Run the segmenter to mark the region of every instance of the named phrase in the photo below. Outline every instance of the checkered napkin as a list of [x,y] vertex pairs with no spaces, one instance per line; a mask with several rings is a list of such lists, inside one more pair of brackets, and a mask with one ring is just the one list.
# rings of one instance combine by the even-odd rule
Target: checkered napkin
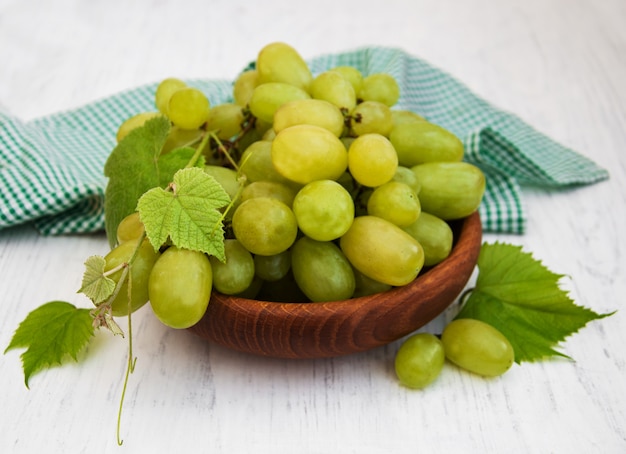
[[[322,56],[308,61],[314,74],[338,65],[354,65],[366,75],[377,72],[390,73],[398,80],[401,88],[401,98],[396,107],[416,111],[429,120],[450,130],[464,141],[467,161],[478,165],[486,174],[487,188],[480,211],[485,232],[524,233],[526,214],[522,198],[524,184],[548,189],[592,183],[608,178],[608,172],[588,159],[561,145],[535,130],[515,116],[497,109],[475,95],[455,79],[419,59],[393,48],[364,48],[349,52]],[[104,162],[115,145],[115,134],[120,123],[130,116],[142,111],[154,110],[154,83],[118,94],[71,111],[60,113],[25,123],[0,109],[0,229],[32,221],[42,235],[99,231],[104,228],[104,189],[107,181],[103,175]],[[189,80],[189,84],[204,90],[213,105],[232,100],[232,80]]]

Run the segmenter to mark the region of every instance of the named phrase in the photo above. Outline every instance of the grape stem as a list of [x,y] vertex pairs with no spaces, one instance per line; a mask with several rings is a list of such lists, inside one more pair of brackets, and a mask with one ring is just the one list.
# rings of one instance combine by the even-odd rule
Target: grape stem
[[102,276],[107,277],[128,266],[128,263],[124,262],[109,270],[104,272]]
[[[133,373],[135,368],[137,359],[133,354],[132,330],[131,311],[132,279],[132,272],[129,270],[128,296],[127,300],[128,306],[128,359],[122,391],[119,404],[116,428],[116,432],[117,442],[120,447],[124,443],[120,436],[121,426],[121,420],[127,387],[130,375]],[[136,249],[138,252],[139,246]],[[135,254],[131,257],[134,258]]]
[[236,170],[238,170],[238,167],[236,163],[230,154],[228,150],[221,141],[217,135],[216,132],[212,131],[208,133],[213,139],[216,143],[218,147],[218,150],[222,152],[225,157],[232,167]]
[[190,168],[196,166],[198,160],[202,154],[204,149],[206,146],[212,134],[208,133],[203,135],[203,137],[194,154],[185,166],[185,168]]
[[121,428],[121,420],[126,392],[130,376],[134,371],[137,359],[133,354],[133,343],[131,314],[132,312],[132,266],[137,257],[142,244],[146,237],[145,230],[137,241],[137,243],[129,260],[124,262],[103,274],[106,276],[113,274],[121,269],[122,273],[111,295],[104,303],[97,305],[92,314],[94,318],[94,324],[98,326],[106,326],[115,333],[108,323],[105,315],[106,311],[110,313],[112,305],[119,293],[124,283],[128,280],[127,291],[128,319],[128,357],[123,386],[119,404],[116,429],[117,444],[121,446],[124,443],[120,436]]
[[237,192],[232,199],[222,214],[214,229],[214,231],[224,222],[227,215],[241,196],[242,193],[245,186],[245,182],[246,180],[245,175],[242,175],[239,180],[239,186]]
[[242,138],[255,127],[256,121],[256,117],[253,116],[249,110],[244,110],[244,118],[241,124],[241,128],[237,134],[227,141],[221,141],[217,136],[217,130],[210,133],[217,146],[217,151],[224,155],[225,159],[231,167],[238,170],[237,162],[241,155],[239,148],[239,144]]

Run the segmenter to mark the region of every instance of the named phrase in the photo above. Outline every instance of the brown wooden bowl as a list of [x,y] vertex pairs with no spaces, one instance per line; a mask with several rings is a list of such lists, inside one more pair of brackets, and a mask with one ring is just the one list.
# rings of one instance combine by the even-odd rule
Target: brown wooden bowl
[[412,283],[378,294],[346,300],[320,303],[282,303],[253,300],[213,293],[206,313],[201,321],[188,329],[200,337],[232,349],[265,356],[285,358],[317,358],[338,356],[364,351],[390,343],[422,327],[443,312],[457,297],[464,288],[474,270],[482,241],[482,230],[479,214],[475,213],[452,225],[455,235],[455,244],[448,258],[434,267],[421,273]]

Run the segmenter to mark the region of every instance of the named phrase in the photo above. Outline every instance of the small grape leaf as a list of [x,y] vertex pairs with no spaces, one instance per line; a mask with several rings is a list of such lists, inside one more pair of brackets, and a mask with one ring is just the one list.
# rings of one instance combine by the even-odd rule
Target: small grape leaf
[[159,185],[161,181],[158,163],[158,158],[164,145],[170,130],[170,123],[167,118],[160,116],[149,120],[142,126],[134,129],[113,149],[104,166],[104,174],[109,178],[105,191],[105,227],[110,246],[115,246],[117,226],[123,218],[134,212],[139,198],[148,190]]
[[89,309],[80,309],[67,302],[61,301],[51,301],[30,312],[17,328],[11,341],[4,353],[16,348],[27,348],[21,356],[25,378],[25,386],[29,388],[29,380],[32,375],[43,368],[61,364],[68,355],[76,361],[78,353],[86,346],[94,333],[91,315]]
[[221,213],[217,210],[230,202],[229,196],[215,179],[201,169],[194,167],[180,170],[174,175],[173,182],[168,189],[154,188],[145,193],[139,200],[137,207],[148,238],[155,249],[159,248],[170,238],[173,244],[178,247],[204,252],[224,261],[224,234]]
[[479,270],[475,286],[456,318],[470,318],[482,320],[498,329],[512,344],[515,354],[515,362],[519,364],[523,361],[531,362],[552,356],[569,357],[553,348],[560,342],[586,325],[590,321],[606,317],[612,314],[599,314],[589,309],[575,304],[566,291],[559,288],[559,280],[565,276],[550,271],[530,254],[522,251],[520,246],[497,242],[482,245],[477,264]]
[[78,292],[84,294],[93,301],[94,304],[97,305],[107,300],[113,294],[116,284],[114,280],[104,275],[106,262],[103,256],[90,256],[85,262],[85,271],[83,275],[81,287]]
[[110,312],[106,311],[103,315],[104,321],[104,326],[110,330],[113,334],[114,335],[119,335],[123,337],[124,337],[124,333],[123,331],[117,323]]

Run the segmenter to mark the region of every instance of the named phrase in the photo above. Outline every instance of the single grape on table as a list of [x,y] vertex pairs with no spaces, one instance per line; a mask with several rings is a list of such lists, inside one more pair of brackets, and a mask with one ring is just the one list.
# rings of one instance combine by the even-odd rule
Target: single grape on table
[[444,347],[440,339],[431,333],[423,332],[412,335],[406,339],[398,350],[395,359],[395,371],[400,382],[407,387],[412,388],[421,389],[429,385],[437,379],[443,368],[445,361],[445,354]]
[[466,318],[452,320],[443,330],[442,339],[447,358],[460,367],[476,374],[491,377],[502,375],[514,364],[514,350],[507,338],[499,331],[487,323],[478,320]]

